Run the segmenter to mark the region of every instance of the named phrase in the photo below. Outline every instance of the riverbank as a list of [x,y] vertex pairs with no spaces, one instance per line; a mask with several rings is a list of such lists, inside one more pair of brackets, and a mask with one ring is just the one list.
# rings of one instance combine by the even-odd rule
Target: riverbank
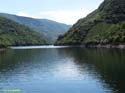
[[56,46],[66,46],[73,47],[77,47],[90,48],[114,48],[125,49],[125,44],[90,44],[76,45],[69,45],[65,44],[67,45],[63,44],[65,45],[53,45]]
[[86,45],[86,47],[91,48],[115,48],[124,49],[125,48],[125,44],[121,44],[115,45],[116,44],[112,45],[114,44],[109,44],[103,45],[99,44],[97,45]]
[[67,48],[72,47],[70,48],[75,47],[88,48],[114,48],[125,49],[125,44],[114,45],[112,44],[102,45],[100,44],[96,45],[93,44],[89,45],[43,45],[39,46],[41,45],[31,46],[25,46],[27,45],[23,46],[12,46],[6,47],[2,48],[4,47],[0,48],[0,51],[3,51],[9,48],[12,49],[29,49],[42,48]]

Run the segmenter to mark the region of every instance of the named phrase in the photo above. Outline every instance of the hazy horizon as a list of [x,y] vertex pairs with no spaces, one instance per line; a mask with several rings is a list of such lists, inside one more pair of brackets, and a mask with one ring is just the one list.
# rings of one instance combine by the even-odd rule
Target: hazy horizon
[[37,2],[34,0],[26,0],[28,1],[23,0],[21,1],[13,0],[13,2],[8,0],[3,0],[5,1],[1,1],[0,6],[0,12],[3,13],[15,14],[16,15],[28,17],[44,19],[47,19],[59,22],[61,23],[70,24],[72,25],[73,24],[79,19],[84,17],[91,12],[97,8],[98,8],[98,7],[103,0],[92,0],[91,2],[87,0],[79,0],[75,1],[67,0],[52,0],[54,1],[46,0],[37,0]]

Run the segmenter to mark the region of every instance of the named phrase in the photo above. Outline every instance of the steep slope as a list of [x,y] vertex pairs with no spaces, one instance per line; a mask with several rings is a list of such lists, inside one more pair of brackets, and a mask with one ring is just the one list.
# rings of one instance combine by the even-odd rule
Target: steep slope
[[56,43],[56,44],[67,45],[80,45],[84,44],[86,45],[93,44],[91,45],[103,44],[101,45],[108,44],[120,44],[125,42],[125,0],[104,0],[104,2],[100,5],[98,9],[97,9],[86,17],[82,19],[81,19],[75,24],[73,26],[67,33],[59,37]]
[[12,20],[21,24],[25,25],[29,27],[35,31],[39,32],[45,35],[45,37],[47,37],[50,42],[54,42],[57,38],[59,35],[63,34],[68,31],[71,26],[69,25],[64,24],[49,20],[45,19],[37,19],[25,17],[13,15],[4,13],[0,13],[0,16],[2,16]]
[[3,17],[0,17],[0,48],[3,47],[5,47],[15,45],[15,46],[22,45],[36,45],[47,44],[46,40],[42,38],[42,36],[38,33],[33,31],[27,27],[19,24]]

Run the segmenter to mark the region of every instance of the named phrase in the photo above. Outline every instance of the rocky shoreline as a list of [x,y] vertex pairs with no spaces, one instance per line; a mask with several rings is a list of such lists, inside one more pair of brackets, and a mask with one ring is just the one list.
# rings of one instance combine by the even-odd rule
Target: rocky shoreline
[[120,44],[116,45],[110,44],[103,45],[100,44],[96,45],[89,45],[85,47],[94,48],[117,48],[124,49],[125,48],[125,44]]

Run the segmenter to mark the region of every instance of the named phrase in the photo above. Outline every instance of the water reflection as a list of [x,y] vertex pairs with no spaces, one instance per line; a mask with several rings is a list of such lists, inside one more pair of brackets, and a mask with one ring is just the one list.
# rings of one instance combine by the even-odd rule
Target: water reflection
[[107,89],[112,90],[113,93],[125,93],[125,73],[124,75],[125,71],[125,50],[109,49],[81,49],[83,50],[79,49],[74,50],[71,54],[72,56],[73,54],[76,61],[73,62],[75,62],[81,66],[83,65],[81,64],[87,64],[87,71],[92,75],[98,79],[102,84],[104,88],[109,88]]
[[58,77],[62,78],[66,80],[79,80],[83,78],[83,75],[80,73],[79,68],[74,62],[72,59],[65,59],[64,58],[63,63],[60,63],[56,65],[55,71],[55,75]]
[[82,92],[89,93],[125,93],[125,73],[124,75],[125,67],[125,50],[107,49],[95,49],[73,48],[61,48],[47,49],[43,48],[45,49],[34,49],[8,50],[1,52],[0,53],[0,87],[3,88],[20,88],[24,91],[21,93],[27,93],[25,92],[32,93],[42,93],[40,92],[49,93],[53,92],[56,93],[84,93]]

